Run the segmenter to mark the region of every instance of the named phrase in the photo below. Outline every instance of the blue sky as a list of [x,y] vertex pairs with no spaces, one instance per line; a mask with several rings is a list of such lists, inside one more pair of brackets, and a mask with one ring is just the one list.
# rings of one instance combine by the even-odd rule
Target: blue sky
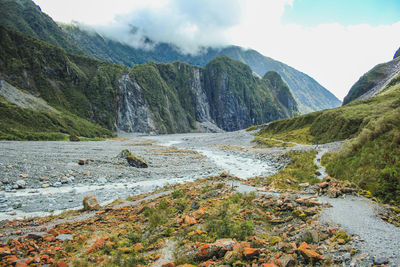
[[[135,47],[143,45],[141,35],[149,36],[154,41],[175,43],[184,53],[197,53],[201,46],[219,46],[233,44],[257,50],[264,55],[283,62],[309,75],[341,99],[346,95],[352,85],[366,72],[377,64],[391,60],[395,52],[400,47],[400,0],[112,0],[33,0],[56,21],[65,22],[78,21],[83,28],[91,28],[108,37]],[[134,25],[140,29],[134,37],[130,33],[130,25]]]
[[373,26],[382,25],[390,25],[399,21],[400,17],[400,0],[295,0],[291,6],[287,5],[282,18],[283,23],[294,23],[306,26],[315,26],[320,24],[335,23],[339,23],[343,25],[347,25],[368,24]]

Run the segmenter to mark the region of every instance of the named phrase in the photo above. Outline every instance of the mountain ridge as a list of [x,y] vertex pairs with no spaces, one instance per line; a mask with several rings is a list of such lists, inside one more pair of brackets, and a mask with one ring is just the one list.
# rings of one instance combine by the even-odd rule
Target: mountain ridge
[[[41,11],[39,6],[35,5],[31,0],[5,0],[8,4],[2,8],[4,16],[0,16],[0,24],[7,26],[25,33],[36,36],[43,40],[62,47],[67,51],[76,54],[88,56],[113,63],[122,64],[130,67],[134,65],[154,61],[167,63],[178,60],[187,63],[204,67],[210,60],[220,55],[225,55],[247,64],[262,78],[267,71],[277,71],[289,86],[298,103],[302,113],[340,106],[341,102],[331,93],[307,75],[290,67],[283,63],[264,56],[253,50],[244,50],[240,47],[230,46],[218,49],[210,48],[204,48],[203,53],[197,56],[181,54],[174,45],[163,43],[158,43],[153,50],[136,49],[118,42],[108,39],[93,32],[89,33],[80,29],[75,25],[56,24],[52,19]],[[30,17],[24,16],[28,12]],[[37,27],[30,26],[35,24]]]
[[[295,116],[299,113],[295,104],[289,109],[275,97],[274,89],[269,88],[263,80],[255,76],[247,65],[224,56],[217,57],[203,68],[179,62],[169,63],[148,63],[134,66],[131,70],[125,66],[100,61],[86,57],[67,53],[62,49],[16,31],[10,30],[0,25],[0,78],[15,86],[43,99],[50,105],[63,113],[70,113],[100,125],[110,130],[119,130],[141,132],[168,133],[199,131],[202,124],[207,125],[209,130],[221,128],[228,131],[245,128],[255,123],[263,123],[282,118]],[[295,103],[294,96],[287,94],[288,101]],[[222,92],[216,100],[212,97],[218,92]]]

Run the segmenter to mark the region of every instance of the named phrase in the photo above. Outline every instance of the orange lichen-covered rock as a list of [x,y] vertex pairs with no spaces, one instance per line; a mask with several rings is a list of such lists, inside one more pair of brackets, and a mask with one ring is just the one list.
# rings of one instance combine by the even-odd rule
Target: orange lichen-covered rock
[[186,215],[184,220],[185,222],[185,224],[190,225],[196,224],[197,223],[196,218],[188,216],[189,215]]
[[304,242],[299,246],[298,251],[300,251],[301,252],[303,256],[309,260],[313,261],[314,260],[321,260],[322,258],[322,256],[315,251],[311,249],[311,247],[305,242]]
[[164,267],[175,267],[175,266],[174,262],[167,262],[169,263],[165,263],[161,266]]
[[246,246],[243,250],[243,255],[247,260],[252,259],[256,257],[260,254],[260,250],[258,249],[247,247]]

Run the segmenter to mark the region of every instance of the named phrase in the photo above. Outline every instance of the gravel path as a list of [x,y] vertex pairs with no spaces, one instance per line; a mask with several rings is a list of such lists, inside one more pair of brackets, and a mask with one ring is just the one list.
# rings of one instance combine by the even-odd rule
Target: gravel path
[[359,241],[358,244],[361,250],[370,254],[371,258],[370,260],[377,259],[381,261],[385,259],[390,260],[392,266],[400,266],[400,229],[394,226],[385,222],[378,217],[376,215],[375,209],[379,208],[378,204],[361,197],[347,196],[345,199],[339,198],[334,199],[325,197],[319,197],[321,201],[330,203],[333,207],[329,208],[323,210],[320,220],[329,224],[334,224],[338,223],[349,232],[360,236],[363,241]]

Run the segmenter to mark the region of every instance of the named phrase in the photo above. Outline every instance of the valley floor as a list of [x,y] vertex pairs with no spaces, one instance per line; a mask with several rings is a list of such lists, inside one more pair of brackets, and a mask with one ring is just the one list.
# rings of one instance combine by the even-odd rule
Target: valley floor
[[[84,220],[96,215],[96,212],[72,213],[39,225],[31,225],[18,229],[7,225],[7,221],[37,216],[55,215],[67,210],[82,208],[82,199],[89,194],[94,194],[101,204],[113,209],[137,205],[144,199],[116,200],[142,194],[150,200],[171,192],[169,188],[166,192],[162,187],[174,184],[183,184],[202,178],[219,175],[223,171],[245,180],[250,177],[272,175],[284,168],[289,160],[282,155],[291,150],[302,151],[317,149],[317,160],[326,152],[338,150],[340,142],[316,146],[298,145],[287,147],[255,148],[252,142],[254,136],[244,130],[238,132],[207,134],[183,134],[156,136],[121,134],[118,139],[94,142],[0,142],[0,177],[4,191],[0,191],[0,217],[2,228],[2,241],[33,232],[40,232],[44,228],[49,229],[59,224]],[[400,230],[378,218],[375,213],[376,204],[370,203],[367,199],[352,196],[347,198],[331,199],[322,196],[318,200],[332,204],[331,208],[323,208],[319,221],[334,226],[338,223],[347,231],[355,235],[354,244],[361,251],[355,256],[346,251],[340,256],[345,264],[376,264],[388,261],[395,266],[400,262],[400,252],[398,248],[400,237]],[[130,167],[125,160],[118,156],[123,149],[129,149],[134,155],[138,155],[148,163],[149,168],[141,169]],[[263,190],[244,183],[239,180],[231,183],[239,186],[235,189],[247,193],[252,191],[259,192]],[[163,251],[168,254],[168,248],[174,241],[168,241]],[[325,174],[321,166],[319,178],[324,178]],[[170,260],[172,255],[162,255]],[[79,160],[83,160],[85,164],[79,165]]]

